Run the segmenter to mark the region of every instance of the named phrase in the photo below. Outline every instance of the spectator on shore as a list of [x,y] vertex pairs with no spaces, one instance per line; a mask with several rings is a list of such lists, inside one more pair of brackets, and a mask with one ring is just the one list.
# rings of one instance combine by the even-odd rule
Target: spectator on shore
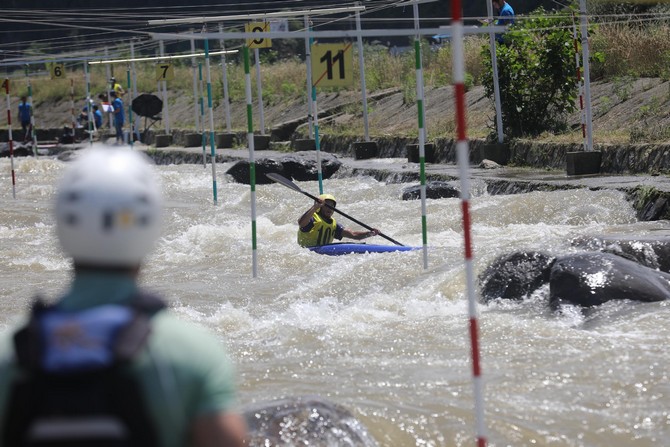
[[21,96],[20,101],[18,107],[18,111],[19,119],[24,133],[23,144],[32,140],[32,105],[28,102],[26,96]]

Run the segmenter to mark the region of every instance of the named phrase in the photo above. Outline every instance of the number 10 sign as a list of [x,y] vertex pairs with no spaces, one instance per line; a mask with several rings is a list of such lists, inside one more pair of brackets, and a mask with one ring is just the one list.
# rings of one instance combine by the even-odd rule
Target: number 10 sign
[[351,43],[336,43],[334,44],[314,44],[312,47],[311,60],[313,85],[316,87],[330,87],[349,86],[353,84],[353,55]]

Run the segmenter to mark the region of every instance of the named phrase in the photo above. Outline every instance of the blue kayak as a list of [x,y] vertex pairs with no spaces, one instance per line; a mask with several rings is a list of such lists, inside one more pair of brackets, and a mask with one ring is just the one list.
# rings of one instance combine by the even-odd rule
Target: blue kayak
[[423,247],[388,245],[381,245],[358,243],[337,243],[326,245],[313,247],[309,247],[310,250],[316,253],[334,256],[349,254],[377,253],[418,250]]

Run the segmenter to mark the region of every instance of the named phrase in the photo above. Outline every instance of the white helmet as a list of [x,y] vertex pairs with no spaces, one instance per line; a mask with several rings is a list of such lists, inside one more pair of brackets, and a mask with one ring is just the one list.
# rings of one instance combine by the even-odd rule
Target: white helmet
[[86,150],[68,169],[62,179],[58,190],[55,209],[58,236],[63,249],[79,263],[105,267],[130,267],[138,265],[154,244],[160,233],[161,227],[162,201],[157,180],[147,157],[129,149],[105,147]]

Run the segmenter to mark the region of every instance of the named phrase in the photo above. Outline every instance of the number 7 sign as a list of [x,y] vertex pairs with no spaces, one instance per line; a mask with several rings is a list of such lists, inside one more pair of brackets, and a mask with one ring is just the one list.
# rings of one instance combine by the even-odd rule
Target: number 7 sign
[[349,86],[353,85],[353,52],[351,43],[339,43],[337,44],[317,44],[313,45],[311,55],[312,77],[314,87],[330,87]]

